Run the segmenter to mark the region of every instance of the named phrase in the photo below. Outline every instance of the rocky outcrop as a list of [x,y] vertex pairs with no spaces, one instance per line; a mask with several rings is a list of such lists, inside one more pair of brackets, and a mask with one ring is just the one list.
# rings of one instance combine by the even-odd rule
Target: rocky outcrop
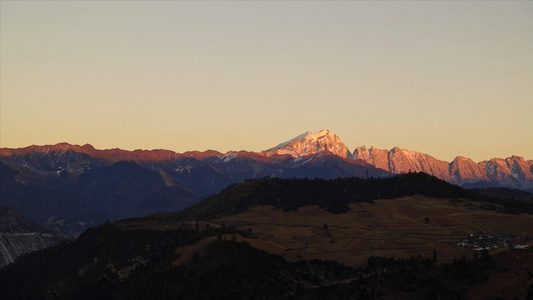
[[360,159],[376,167],[384,170],[389,171],[388,150],[378,149],[372,146],[369,150],[364,146],[355,149],[353,155],[353,159]]
[[423,172],[429,174],[431,174],[444,180],[449,180],[449,168],[448,163],[436,159],[428,155],[419,152],[406,150],[395,147],[388,153],[389,171],[396,174],[411,172]]
[[522,158],[523,157],[513,156],[505,159],[495,158],[488,161],[483,161],[478,164],[484,171],[489,181],[496,182],[503,186],[514,187],[520,189],[533,189],[533,161],[529,160],[527,161]]
[[20,255],[43,249],[57,244],[61,239],[47,233],[46,230],[37,224],[29,221],[12,208],[0,206],[0,267],[13,262]]
[[488,179],[486,176],[486,174],[480,166],[470,159],[464,157],[458,156],[450,163],[450,167],[449,169],[451,178],[455,182],[471,183],[479,181],[487,181]]

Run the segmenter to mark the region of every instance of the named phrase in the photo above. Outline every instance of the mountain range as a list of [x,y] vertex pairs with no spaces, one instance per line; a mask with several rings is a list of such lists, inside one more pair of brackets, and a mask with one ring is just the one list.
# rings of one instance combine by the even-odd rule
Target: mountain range
[[296,178],[383,177],[412,172],[423,172],[457,185],[470,188],[483,187],[505,187],[533,191],[533,161],[514,156],[503,159],[497,158],[477,163],[468,158],[458,157],[449,163],[419,152],[396,148],[386,150],[374,148],[358,147],[351,153],[338,136],[325,129],[316,133],[307,132],[269,149],[260,152],[234,151],[223,153],[213,150],[178,153],[168,150],[140,150],[130,151],[119,149],[98,150],[88,144],[82,146],[63,143],[54,145],[36,146],[14,149],[0,148],[0,161],[1,181],[0,204],[13,207],[32,220],[58,235],[63,237],[76,236],[92,224],[99,224],[107,219],[114,220],[141,216],[162,211],[174,211],[186,208],[230,185],[250,179],[267,177]]
[[[103,165],[123,161],[133,161],[155,170],[162,163],[175,166],[174,171],[180,173],[190,173],[195,164],[186,164],[192,160],[215,165],[228,164],[235,159],[242,161],[257,162],[247,166],[255,172],[244,178],[255,178],[265,176],[274,176],[287,177],[282,175],[286,166],[292,168],[316,162],[316,158],[327,156],[335,156],[350,164],[366,167],[369,165],[393,174],[412,172],[423,172],[455,184],[461,185],[477,183],[486,186],[500,186],[533,191],[533,161],[515,155],[505,158],[495,158],[477,163],[468,158],[458,156],[451,162],[439,160],[427,154],[395,147],[390,150],[362,146],[354,149],[352,154],[337,135],[330,133],[327,129],[315,133],[307,132],[267,150],[259,152],[237,151],[230,151],[224,154],[214,150],[201,151],[190,151],[183,153],[178,153],[168,150],[140,150],[130,151],[119,149],[98,150],[88,144],[81,146],[64,143],[42,146],[32,146],[16,149],[0,148],[0,156],[3,160],[14,160],[22,167],[34,167],[34,155],[49,156],[50,162],[41,171],[76,173],[78,175],[91,168],[91,164]],[[79,165],[70,162],[75,154],[86,155],[89,159]],[[282,164],[283,168],[258,168],[261,163],[272,165]],[[229,177],[240,177],[233,174],[236,168],[229,168],[221,173],[228,173]],[[65,153],[68,158],[61,158]]]

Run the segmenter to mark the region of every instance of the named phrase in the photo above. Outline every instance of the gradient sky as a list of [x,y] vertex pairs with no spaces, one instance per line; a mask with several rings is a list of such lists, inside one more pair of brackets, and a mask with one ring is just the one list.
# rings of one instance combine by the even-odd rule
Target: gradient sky
[[460,154],[476,161],[514,155],[533,160],[533,1],[437,1],[322,2],[314,1],[276,2],[78,1],[1,1],[0,36],[0,147],[19,147],[66,142],[77,144],[89,143],[99,148],[194,150],[265,150],[306,131],[327,129],[338,135],[350,150],[363,145],[389,149],[395,146],[418,151],[449,161]]

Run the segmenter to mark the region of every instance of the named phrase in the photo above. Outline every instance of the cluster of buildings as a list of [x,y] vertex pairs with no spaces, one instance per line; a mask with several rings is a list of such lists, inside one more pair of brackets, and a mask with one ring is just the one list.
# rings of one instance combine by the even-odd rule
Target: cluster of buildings
[[529,249],[529,246],[525,243],[530,239],[528,238],[525,240],[520,237],[509,235],[492,235],[481,233],[474,233],[468,235],[464,240],[456,244],[455,246],[472,248],[474,251],[491,250],[502,248],[507,248],[519,250]]

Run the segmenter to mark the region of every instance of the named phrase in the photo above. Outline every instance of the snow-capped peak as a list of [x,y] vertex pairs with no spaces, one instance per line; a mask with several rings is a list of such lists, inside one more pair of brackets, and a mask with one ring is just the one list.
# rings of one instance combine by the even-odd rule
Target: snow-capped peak
[[349,157],[351,155],[346,147],[336,135],[330,133],[329,130],[322,130],[315,133],[309,132],[309,131],[278,145],[275,147],[262,152],[260,153],[265,156],[280,155],[289,155],[293,157],[299,157],[317,154],[322,152],[326,152],[343,157]]
[[267,150],[268,151],[274,149],[281,149],[283,148],[292,142],[296,140],[301,140],[307,137],[307,136],[312,133],[308,131],[307,132],[299,135],[294,138],[293,138],[278,145],[274,147]]
[[313,132],[308,131],[293,138],[274,147],[267,150],[277,149],[281,149],[296,140],[308,140],[315,141],[319,138],[320,138],[329,134],[329,130],[322,130],[314,134]]

